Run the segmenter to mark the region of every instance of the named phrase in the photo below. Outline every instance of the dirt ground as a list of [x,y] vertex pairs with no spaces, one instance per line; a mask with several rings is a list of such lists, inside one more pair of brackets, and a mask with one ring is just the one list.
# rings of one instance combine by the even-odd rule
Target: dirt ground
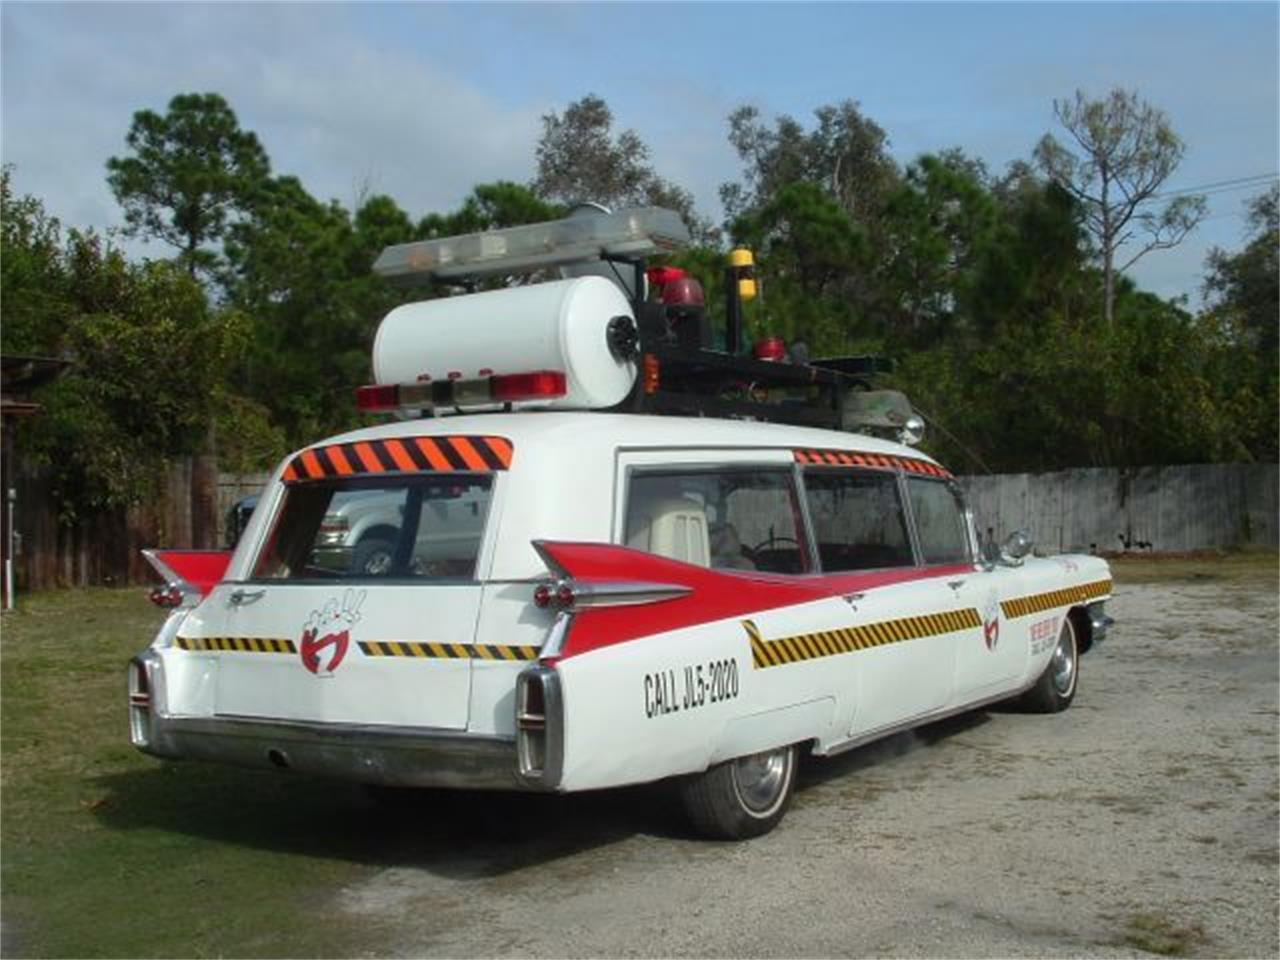
[[984,710],[806,767],[795,803],[779,830],[741,845],[691,839],[665,791],[657,787],[561,798],[452,793],[396,814],[426,825],[396,864],[337,894],[335,908],[385,941],[377,950],[403,956],[1164,956],[1280,956],[1280,878],[1277,731],[1280,656],[1275,568],[1252,577],[1218,576],[1211,566],[1157,582],[1119,582],[1109,610],[1118,621],[1106,643],[1082,659],[1080,692],[1070,711],[1053,717]]

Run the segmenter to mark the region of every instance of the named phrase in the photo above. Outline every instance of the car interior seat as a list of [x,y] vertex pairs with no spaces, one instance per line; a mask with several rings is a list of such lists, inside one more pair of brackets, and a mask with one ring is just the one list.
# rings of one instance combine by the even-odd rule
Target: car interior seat
[[706,514],[699,504],[687,498],[664,498],[632,504],[627,545],[632,548],[700,566],[709,566],[711,557]]

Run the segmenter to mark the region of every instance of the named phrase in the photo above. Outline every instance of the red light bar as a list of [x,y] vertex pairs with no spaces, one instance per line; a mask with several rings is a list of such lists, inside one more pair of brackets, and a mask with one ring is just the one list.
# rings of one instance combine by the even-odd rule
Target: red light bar
[[396,385],[379,385],[375,384],[356,387],[356,403],[357,409],[363,412],[377,412],[394,410],[398,405],[398,390]]
[[454,378],[432,382],[364,385],[356,389],[356,407],[363,412],[387,412],[399,409],[425,409],[479,406],[564,397],[568,392],[567,378],[563,372],[543,370],[524,373],[489,376],[466,380]]
[[492,400],[499,402],[510,402],[522,400],[559,397],[567,395],[567,383],[565,373],[557,371],[539,371],[530,373],[494,376],[489,379]]

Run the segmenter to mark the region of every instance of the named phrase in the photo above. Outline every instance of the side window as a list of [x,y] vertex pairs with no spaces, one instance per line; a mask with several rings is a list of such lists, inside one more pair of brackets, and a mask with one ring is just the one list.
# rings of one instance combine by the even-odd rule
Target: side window
[[972,560],[962,505],[956,494],[946,482],[912,477],[907,480],[908,493],[923,558],[924,564],[964,563]]
[[893,473],[869,471],[843,471],[811,470],[805,472],[805,490],[822,571],[831,572],[912,566],[914,561],[896,477]]
[[781,573],[802,573],[809,567],[799,532],[798,505],[790,470],[722,469],[718,470],[634,472],[629,478],[624,542],[632,548],[718,569],[758,570]]

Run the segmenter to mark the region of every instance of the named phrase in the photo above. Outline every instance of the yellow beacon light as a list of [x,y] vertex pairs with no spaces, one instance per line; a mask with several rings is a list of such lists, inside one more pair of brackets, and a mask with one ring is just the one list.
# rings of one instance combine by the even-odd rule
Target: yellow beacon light
[[752,252],[745,248],[734,248],[729,255],[730,266],[736,276],[737,290],[739,298],[743,301],[753,300],[757,294],[757,287],[754,275],[754,260]]

